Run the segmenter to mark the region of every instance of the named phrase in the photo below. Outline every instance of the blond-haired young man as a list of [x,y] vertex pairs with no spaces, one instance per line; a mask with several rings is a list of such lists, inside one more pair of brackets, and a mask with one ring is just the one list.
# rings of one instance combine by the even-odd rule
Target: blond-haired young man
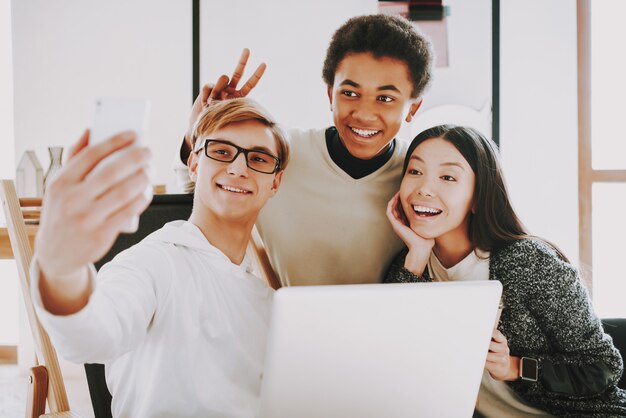
[[289,148],[281,131],[265,111],[249,99],[235,99],[206,108],[193,130],[193,148],[188,163],[191,178],[196,182],[193,211],[189,220],[169,223],[117,257],[101,269],[96,280],[92,263],[104,255],[128,220],[142,211],[150,202],[143,194],[149,182],[146,172],[149,151],[140,147],[121,155],[105,169],[89,174],[108,155],[133,143],[133,135],[129,133],[118,135],[99,145],[88,147],[88,134],[77,145],[78,151],[48,189],[31,269],[33,295],[39,316],[62,356],[72,361],[105,363],[107,383],[113,395],[112,412],[114,417],[250,417],[256,414],[271,299],[273,292],[263,281],[252,274],[245,252],[259,210],[276,193],[289,158]]

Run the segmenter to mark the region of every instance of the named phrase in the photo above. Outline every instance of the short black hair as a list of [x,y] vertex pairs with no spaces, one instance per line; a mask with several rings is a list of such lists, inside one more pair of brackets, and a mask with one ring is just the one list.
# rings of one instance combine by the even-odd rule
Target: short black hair
[[420,97],[430,83],[433,54],[430,41],[422,34],[407,20],[401,17],[379,14],[354,17],[350,19],[335,32],[328,47],[322,74],[325,82],[328,86],[333,86],[336,70],[340,63],[349,53],[370,53],[377,58],[387,57],[399,60],[407,64],[413,86],[411,98]]

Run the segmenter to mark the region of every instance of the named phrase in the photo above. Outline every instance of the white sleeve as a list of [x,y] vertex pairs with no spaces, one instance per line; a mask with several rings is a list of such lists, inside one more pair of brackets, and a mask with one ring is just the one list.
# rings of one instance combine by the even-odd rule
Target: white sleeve
[[133,349],[144,339],[157,305],[157,281],[146,263],[141,263],[141,253],[134,257],[123,257],[104,266],[96,279],[96,269],[91,265],[89,269],[93,289],[86,306],[78,312],[70,315],[55,315],[44,309],[39,288],[40,272],[36,257],[30,267],[32,300],[37,314],[60,356],[75,363],[87,363],[92,362],[101,363],[112,360]]

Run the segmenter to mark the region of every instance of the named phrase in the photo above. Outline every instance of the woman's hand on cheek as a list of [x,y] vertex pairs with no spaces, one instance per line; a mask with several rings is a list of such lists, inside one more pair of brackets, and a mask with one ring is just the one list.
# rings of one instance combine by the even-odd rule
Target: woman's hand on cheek
[[502,381],[506,380],[510,381],[517,380],[519,376],[519,357],[510,356],[508,344],[506,337],[498,330],[494,329],[485,367],[493,379]]
[[418,276],[422,275],[427,264],[431,252],[434,245],[434,239],[428,239],[424,238],[419,235],[409,227],[406,218],[403,213],[398,192],[394,196],[388,204],[386,214],[391,224],[394,231],[403,241],[406,245],[409,251],[405,261],[405,268]]

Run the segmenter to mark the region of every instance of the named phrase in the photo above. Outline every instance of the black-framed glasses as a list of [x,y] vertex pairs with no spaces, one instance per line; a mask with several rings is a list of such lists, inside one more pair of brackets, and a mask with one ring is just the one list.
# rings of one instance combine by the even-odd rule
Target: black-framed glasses
[[[242,152],[245,157],[247,167],[255,171],[267,174],[272,174],[277,172],[280,168],[280,159],[273,155],[263,151],[251,149],[242,148],[228,141],[211,139],[205,139],[203,147],[207,157],[214,160],[227,163],[234,161]],[[196,148],[196,152],[200,152],[200,148]]]

